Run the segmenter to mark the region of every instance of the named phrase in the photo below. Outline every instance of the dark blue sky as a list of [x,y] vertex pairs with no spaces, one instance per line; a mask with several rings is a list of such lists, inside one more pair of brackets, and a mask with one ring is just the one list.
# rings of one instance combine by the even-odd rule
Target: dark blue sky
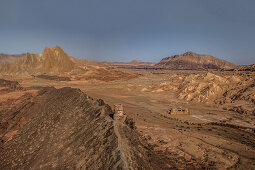
[[70,55],[79,58],[100,61],[129,61],[135,59],[157,62],[164,57],[189,51],[193,51],[198,53],[209,54],[222,58],[237,64],[255,64],[255,0],[135,0],[22,0],[0,0],[0,53],[22,53],[26,52],[41,53],[45,46],[52,47],[56,45],[60,46]]

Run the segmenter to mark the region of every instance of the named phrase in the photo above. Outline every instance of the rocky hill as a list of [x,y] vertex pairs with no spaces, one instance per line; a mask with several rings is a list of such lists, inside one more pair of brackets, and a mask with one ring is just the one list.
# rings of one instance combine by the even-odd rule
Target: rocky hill
[[77,59],[66,54],[61,47],[57,46],[53,48],[46,47],[42,54],[33,54],[27,53],[19,59],[11,63],[0,65],[0,74],[6,76],[12,75],[13,76],[31,76],[35,77],[39,75],[53,76],[62,77],[66,77],[73,80],[82,81],[86,80],[87,81],[111,81],[123,79],[129,79],[137,77],[114,68],[111,68],[107,65],[102,63],[86,60]]
[[18,59],[19,59],[25,56],[25,54],[21,54],[13,55],[5,54],[1,53],[0,56],[0,65],[4,65],[8,63],[11,63],[17,60]]
[[46,72],[44,73],[55,72],[66,72],[70,71],[75,68],[74,67],[74,63],[71,59],[60,47],[57,46],[53,48],[48,48],[46,47],[42,54],[34,54],[26,53],[24,57],[12,63],[7,64],[2,66],[0,69],[1,72],[8,73],[29,73],[27,74],[33,73]]
[[231,63],[221,59],[214,57],[210,55],[203,55],[192,52],[187,52],[185,53],[180,55],[176,55],[169,57],[163,58],[160,62],[155,65],[155,68],[172,69],[190,69],[194,70],[199,69],[226,69],[233,68],[236,66],[235,65]]
[[152,146],[148,145],[146,141],[136,130],[134,123],[131,119],[114,115],[110,107],[101,100],[95,100],[88,96],[78,89],[69,88],[67,87],[59,89],[51,88],[23,88],[16,82],[1,80],[0,85],[1,90],[0,97],[0,169],[165,169],[169,163],[167,158],[158,152],[154,151]]

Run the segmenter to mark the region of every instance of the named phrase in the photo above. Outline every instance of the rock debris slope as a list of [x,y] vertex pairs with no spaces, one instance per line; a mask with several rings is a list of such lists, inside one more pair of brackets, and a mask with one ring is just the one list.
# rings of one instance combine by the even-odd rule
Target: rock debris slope
[[[155,152],[138,133],[133,126],[132,121],[127,118],[119,119],[114,120],[111,108],[101,100],[94,100],[78,89],[69,88],[67,87],[59,89],[52,88],[20,89],[15,89],[15,85],[12,89],[1,84],[2,93],[0,95],[0,129],[0,133],[0,169],[103,169],[164,169],[167,165],[167,159]],[[8,93],[20,93],[19,97],[13,98],[8,98]]]

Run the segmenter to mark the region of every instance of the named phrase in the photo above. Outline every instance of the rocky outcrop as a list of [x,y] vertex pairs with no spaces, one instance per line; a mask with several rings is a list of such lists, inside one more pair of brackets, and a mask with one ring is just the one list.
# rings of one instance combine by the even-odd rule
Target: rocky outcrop
[[221,59],[214,57],[210,55],[203,55],[192,52],[187,52],[185,53],[180,55],[176,55],[169,57],[163,58],[160,62],[155,65],[155,68],[170,69],[186,69],[190,70],[205,69],[221,69],[225,68],[226,69],[233,68],[236,66],[235,65],[231,63]]
[[74,63],[71,59],[60,47],[57,46],[53,48],[48,48],[46,47],[42,54],[33,54],[27,53],[24,57],[19,60],[15,61],[14,63],[10,63],[6,65],[4,65],[0,68],[0,72],[4,73],[21,74],[28,73],[26,74],[39,73],[52,73],[50,72],[58,73],[62,73],[71,71],[74,67]]
[[179,92],[178,96],[180,99],[184,99],[188,101],[196,102],[201,103],[213,103],[214,100],[220,95],[224,93],[225,89],[227,89],[230,84],[230,80],[224,77],[208,72],[209,73],[203,74],[192,74],[184,78],[183,82],[180,84],[179,88]]
[[74,63],[68,55],[63,51],[61,47],[57,46],[53,48],[48,48],[46,47],[42,54],[42,57],[43,59],[40,66],[44,71],[48,71],[61,72],[68,72],[74,69]]
[[[16,76],[32,76],[30,75],[38,76],[42,78],[59,80],[58,78],[54,77],[49,77],[50,76],[66,77],[68,80],[89,81],[111,81],[123,79],[131,79],[137,77],[137,76],[112,68],[102,63],[85,60],[82,60],[71,57],[64,52],[59,46],[52,48],[45,48],[42,54],[34,54],[26,53],[25,56],[14,62],[2,65],[0,65],[0,75],[4,75],[7,76],[11,75],[15,77]],[[48,77],[46,78],[46,76],[41,76],[40,75],[48,75]]]
[[[113,113],[110,107],[101,100],[94,100],[78,89],[68,88],[68,87],[57,89],[53,88],[37,88],[32,95],[29,91],[23,92],[20,98],[0,100],[3,107],[0,107],[0,142],[0,169],[98,169],[162,169],[166,168],[168,161],[166,157],[153,150],[134,128],[134,124],[130,119],[121,120],[114,120],[112,115]],[[0,98],[4,98],[1,92]]]

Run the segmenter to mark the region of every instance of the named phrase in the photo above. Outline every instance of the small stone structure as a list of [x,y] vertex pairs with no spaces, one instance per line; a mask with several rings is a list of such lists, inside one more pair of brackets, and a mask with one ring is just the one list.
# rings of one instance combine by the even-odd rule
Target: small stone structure
[[123,116],[124,114],[123,105],[121,104],[115,104],[114,107],[114,111],[115,115],[119,116]]
[[174,108],[170,108],[168,112],[168,114],[175,115],[184,115],[189,114],[189,109],[188,108],[178,107],[172,107]]

